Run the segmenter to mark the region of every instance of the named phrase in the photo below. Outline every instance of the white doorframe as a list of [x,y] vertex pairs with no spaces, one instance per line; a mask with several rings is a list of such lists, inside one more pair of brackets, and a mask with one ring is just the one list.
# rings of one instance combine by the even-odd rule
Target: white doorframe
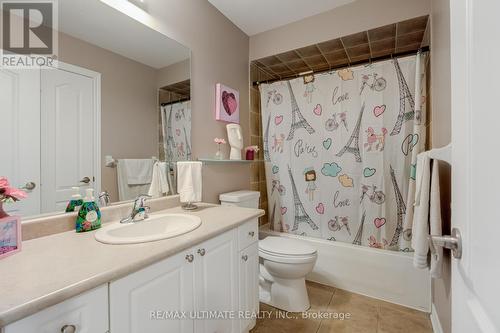
[[93,104],[94,126],[95,132],[93,137],[95,138],[94,143],[94,151],[95,155],[93,159],[94,163],[93,168],[93,174],[95,178],[93,183],[96,196],[101,190],[101,73],[75,65],[66,63],[58,60],[55,68],[85,76],[91,78],[93,85],[93,93],[94,99]]

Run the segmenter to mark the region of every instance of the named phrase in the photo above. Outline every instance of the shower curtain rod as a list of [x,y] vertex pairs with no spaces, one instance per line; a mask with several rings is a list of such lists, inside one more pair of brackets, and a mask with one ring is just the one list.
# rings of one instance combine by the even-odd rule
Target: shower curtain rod
[[171,102],[161,103],[160,106],[165,106],[178,103],[188,101],[190,101],[190,98],[186,98],[177,100]]
[[316,71],[309,71],[302,74],[291,75],[274,79],[262,81],[256,81],[252,83],[253,86],[257,86],[263,83],[270,83],[292,79],[307,75],[324,73],[343,68],[347,68],[367,63],[379,62],[385,60],[394,58],[398,58],[418,53],[419,52],[426,52],[430,50],[429,46],[424,46],[415,51],[410,51],[395,53],[391,53],[390,55],[386,55],[369,59],[351,63],[336,67],[332,67],[328,69]]

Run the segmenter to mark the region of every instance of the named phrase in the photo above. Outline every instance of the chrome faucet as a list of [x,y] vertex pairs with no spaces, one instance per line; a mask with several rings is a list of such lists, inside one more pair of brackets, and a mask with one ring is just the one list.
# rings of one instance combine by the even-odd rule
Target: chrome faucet
[[151,196],[142,194],[137,197],[134,201],[134,203],[130,215],[120,220],[120,223],[128,223],[141,221],[148,218],[148,213],[150,209],[150,207],[144,205],[146,199],[151,198]]
[[104,191],[100,193],[98,197],[98,202],[100,207],[105,207],[109,205],[110,200],[110,196],[108,192],[106,191]]

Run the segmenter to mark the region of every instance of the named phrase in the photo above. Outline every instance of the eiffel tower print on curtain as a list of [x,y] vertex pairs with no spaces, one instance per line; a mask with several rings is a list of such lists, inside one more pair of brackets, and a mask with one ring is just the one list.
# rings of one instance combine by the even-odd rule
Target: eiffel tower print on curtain
[[269,132],[271,116],[271,114],[270,112],[267,120],[267,124],[263,138],[263,146],[264,160],[268,162],[268,161],[272,161],[271,160],[269,152]]
[[186,129],[184,126],[183,129],[186,145],[186,159],[190,161],[191,159],[192,151],[191,153],[191,148],[189,143],[189,139],[187,135]]
[[313,134],[315,131],[307,121],[302,114],[299,108],[292,89],[291,85],[289,81],[287,81],[287,84],[290,95],[291,100],[292,114],[292,121],[290,131],[288,135],[287,140],[292,140],[294,136],[296,130],[300,128],[304,128],[309,134]]
[[318,226],[314,223],[305,210],[298,194],[292,174],[290,167],[288,165],[288,171],[291,183],[293,193],[295,217],[294,215],[294,223],[292,228],[292,232],[298,229],[299,224],[304,222],[308,224],[313,230],[319,230]]
[[397,246],[399,241],[400,236],[403,230],[403,223],[406,212],[406,204],[405,204],[401,193],[397,183],[394,170],[390,164],[390,173],[392,182],[394,189],[397,208],[397,223],[394,235],[389,245],[390,247]]
[[364,112],[365,106],[364,102],[360,111],[356,125],[353,131],[351,136],[345,146],[336,155],[337,157],[341,157],[345,152],[348,152],[354,154],[356,162],[362,162],[359,146],[359,136],[362,118]]
[[[402,72],[397,58],[394,58],[393,61],[395,68],[397,76],[399,88],[400,102],[400,108],[395,125],[393,129],[390,134],[391,136],[399,134],[403,123],[409,120],[413,120],[415,117],[415,102]],[[406,112],[406,99],[409,103],[410,111]]]
[[357,245],[362,245],[362,239],[364,224],[365,223],[366,211],[364,211],[362,217],[361,222],[355,237],[352,244]]
[[169,161],[173,161],[174,159],[174,155],[175,143],[172,132],[172,115],[173,109],[172,105],[170,105],[169,116],[168,114],[167,125],[167,129],[166,134],[167,132],[167,138],[166,142],[167,146],[167,160]]

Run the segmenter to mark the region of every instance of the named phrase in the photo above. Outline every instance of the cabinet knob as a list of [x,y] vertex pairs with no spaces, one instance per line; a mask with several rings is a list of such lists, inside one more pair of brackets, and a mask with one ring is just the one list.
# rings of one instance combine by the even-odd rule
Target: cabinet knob
[[243,261],[247,261],[248,259],[248,255],[243,255],[242,258]]
[[247,234],[251,237],[254,237],[255,233],[254,231],[251,231]]
[[206,252],[207,251],[203,248],[199,249],[198,249],[197,253],[201,256],[204,256]]
[[74,325],[64,325],[61,329],[61,333],[75,333],[76,331],[76,326]]
[[185,259],[186,257],[186,259],[189,263],[193,262],[194,258],[195,257],[191,254],[187,254],[189,255],[186,255]]

